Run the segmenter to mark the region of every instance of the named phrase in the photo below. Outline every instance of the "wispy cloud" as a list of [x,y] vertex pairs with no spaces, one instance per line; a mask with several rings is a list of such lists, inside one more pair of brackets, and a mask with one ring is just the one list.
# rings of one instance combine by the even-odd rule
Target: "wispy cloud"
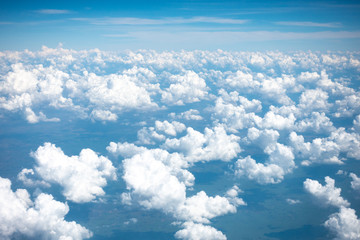
[[42,9],[34,11],[41,14],[47,14],[51,15],[56,14],[69,14],[73,12],[69,10],[59,9]]
[[333,28],[337,28],[342,26],[341,23],[334,22],[326,23],[313,22],[291,21],[281,21],[279,22],[275,22],[276,24],[281,25],[291,26],[308,27],[318,27]]
[[107,34],[102,36],[109,37],[113,37],[142,38],[150,40],[153,38],[158,40],[160,38],[165,39],[169,39],[181,41],[188,39],[201,39],[201,41],[206,41],[208,40],[213,41],[218,40],[221,42],[235,41],[233,42],[256,41],[288,40],[305,39],[353,39],[357,38],[360,39],[360,31],[356,31],[352,32],[348,31],[340,31],[304,32],[290,32],[268,31],[252,31],[248,32],[228,31],[206,32],[179,32],[175,33],[165,32],[151,32],[153,34],[149,34],[150,32],[138,31],[140,32],[133,32],[122,34]]
[[203,17],[199,16],[200,17],[184,18],[163,18],[159,19],[139,18],[72,18],[72,20],[79,21],[89,22],[90,24],[101,25],[154,25],[175,24],[181,24],[202,23],[206,23],[229,24],[243,24],[249,21],[249,20],[226,18],[207,17]]

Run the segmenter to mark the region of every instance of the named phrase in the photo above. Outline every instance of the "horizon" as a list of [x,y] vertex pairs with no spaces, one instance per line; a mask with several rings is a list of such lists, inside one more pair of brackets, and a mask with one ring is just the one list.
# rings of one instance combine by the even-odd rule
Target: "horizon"
[[81,49],[98,48],[104,50],[140,49],[171,50],[178,50],[182,49],[191,50],[213,50],[218,49],[242,51],[247,50],[306,50],[359,50],[360,29],[359,4],[355,1],[319,1],[315,2],[299,1],[294,2],[282,1],[227,1],[222,2],[212,1],[157,1],[149,4],[145,1],[127,2],[102,1],[101,3],[84,1],[73,2],[69,1],[57,2],[35,1],[30,4],[23,2],[2,2],[0,13],[0,30],[5,37],[0,40],[1,50],[21,50],[26,49],[35,50],[44,45],[54,48],[61,42],[66,48]]

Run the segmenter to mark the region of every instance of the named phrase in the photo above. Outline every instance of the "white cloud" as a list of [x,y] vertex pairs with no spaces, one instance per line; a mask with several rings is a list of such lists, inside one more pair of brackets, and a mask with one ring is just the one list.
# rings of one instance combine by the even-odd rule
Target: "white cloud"
[[225,235],[221,232],[210,226],[205,225],[191,222],[187,222],[183,224],[184,229],[180,230],[176,232],[175,237],[179,239],[190,240],[225,240],[227,239]]
[[39,116],[36,115],[31,109],[27,107],[24,111],[25,112],[26,120],[30,123],[38,123],[39,121],[50,122],[58,122],[61,120],[58,118],[50,118],[50,119],[45,116],[42,112],[39,112]]
[[248,131],[246,140],[250,142],[247,144],[254,144],[258,145],[262,148],[265,149],[267,146],[276,144],[278,139],[280,136],[279,132],[275,130],[271,129],[268,129],[260,130],[256,128],[252,127],[253,128],[249,128]]
[[143,152],[147,150],[147,148],[143,147],[139,147],[131,143],[126,143],[128,142],[123,143],[119,143],[111,142],[110,143],[108,147],[106,147],[107,151],[111,153],[116,156],[120,155],[126,158],[132,157],[133,156],[139,153]]
[[19,189],[14,192],[11,189],[11,183],[8,179],[0,178],[0,216],[0,235],[1,239],[10,240],[14,234],[21,234],[19,235],[32,238],[51,239],[70,239],[79,240],[89,238],[93,235],[91,232],[82,226],[73,221],[69,222],[64,220],[65,215],[70,211],[68,205],[57,201],[50,195],[42,193],[38,195],[34,202],[30,198],[29,193],[23,189]]
[[49,15],[58,14],[67,14],[71,13],[71,11],[62,9],[41,9],[36,11],[37,13],[46,14],[51,14]]
[[299,100],[299,106],[305,114],[306,113],[310,113],[316,111],[322,112],[326,112],[330,109],[331,104],[328,103],[328,97],[329,99],[328,93],[320,89],[309,89],[302,93]]
[[[131,191],[131,195],[136,198],[140,205],[150,209],[156,209],[161,210],[167,213],[175,213],[178,208],[185,202],[186,196],[186,182],[193,182],[194,178],[192,174],[182,175],[188,178],[182,178],[181,182],[176,176],[177,174],[187,172],[187,171],[180,168],[176,168],[168,165],[166,160],[174,157],[163,150],[149,150],[134,156],[123,161],[124,173],[123,178],[127,184],[127,188]],[[180,161],[180,165],[182,165],[183,161]]]
[[259,87],[261,83],[253,79],[253,76],[249,73],[244,73],[243,71],[239,70],[227,77],[224,81],[225,84],[227,84],[232,87],[243,88],[252,88]]
[[289,137],[291,146],[294,150],[295,155],[303,159],[302,165],[306,166],[310,165],[314,163],[339,164],[343,164],[342,159],[339,159],[340,149],[339,145],[331,140],[324,138],[316,138],[311,142],[305,142],[303,136],[299,135],[298,136],[295,132],[291,132]]
[[104,107],[108,110],[119,111],[133,108],[138,109],[156,108],[158,105],[152,102],[150,94],[145,87],[141,86],[134,81],[132,77],[125,74],[121,75],[113,74],[105,76],[99,76],[93,73],[91,73],[86,76],[86,81],[80,82],[80,86],[84,92],[83,94],[89,99],[90,103],[103,109]]
[[256,163],[256,161],[249,156],[245,157],[247,158],[237,160],[236,164],[235,165],[236,169],[235,172],[236,175],[241,176],[245,175],[246,176],[250,179],[255,180],[259,183],[262,184],[266,184],[273,183],[271,184],[280,183],[283,179],[285,174],[283,169],[279,166],[275,164],[268,164]]
[[[267,97],[271,99],[273,99],[279,103],[284,105],[288,105],[293,104],[293,102],[286,94],[286,87],[287,81],[286,83],[286,78],[277,78],[275,79],[271,78],[267,78],[262,81],[260,91]],[[295,83],[295,79],[291,79],[294,81],[291,81],[291,85]]]
[[28,169],[24,168],[18,175],[18,179],[24,183],[27,186],[33,187],[34,186],[41,186],[50,187],[50,184],[42,180],[33,180],[32,178],[28,178],[27,175],[31,175],[33,178],[35,174],[33,169]]
[[282,21],[280,22],[276,22],[276,24],[283,25],[291,26],[308,27],[320,27],[333,28],[337,28],[342,26],[340,23],[334,22],[327,23],[311,22],[286,21]]
[[345,132],[345,128],[341,127],[336,130],[336,131],[332,132],[329,138],[331,140],[335,142],[339,147],[342,152],[346,153],[346,156],[350,158],[354,158],[358,160],[360,160],[360,134],[359,134],[355,132],[351,133]]
[[95,120],[104,121],[116,121],[118,117],[118,116],[110,111],[106,110],[98,110],[96,109],[91,112],[90,117]]
[[253,159],[249,155],[245,158],[237,160],[235,164],[235,174],[239,176],[245,176],[256,181],[261,184],[267,184],[271,183],[273,184],[281,182],[283,179],[285,174],[291,173],[295,167],[294,156],[290,147],[284,145],[276,142],[279,136],[280,136],[278,132],[274,130],[259,130],[255,128],[250,128],[248,131],[248,135],[247,139],[253,143],[259,145],[269,157],[264,163],[258,163]]
[[173,121],[170,123],[166,120],[162,122],[160,121],[155,121],[155,127],[156,131],[161,131],[167,134],[172,136],[176,136],[178,132],[179,133],[180,133],[186,129],[186,126],[183,124],[179,122],[175,121]]
[[335,103],[337,112],[334,115],[337,117],[350,117],[354,115],[355,114],[359,114],[360,110],[360,97],[359,93],[355,93],[357,94],[354,94],[346,96],[341,100],[336,100]]
[[125,225],[134,224],[135,224],[139,221],[138,220],[137,218],[130,218],[129,220],[124,222]]
[[336,234],[336,239],[342,240],[349,239],[360,239],[360,221],[356,215],[355,210],[350,208],[348,208],[341,206],[340,211],[337,213],[330,215],[330,218],[326,221],[324,225]]
[[237,156],[237,155],[241,150],[240,146],[237,142],[241,139],[239,137],[232,134],[228,135],[223,125],[219,124],[212,129],[206,128],[205,129],[203,134],[195,130],[191,127],[187,128],[187,134],[183,137],[179,139],[167,139],[163,145],[166,149],[178,151],[184,154],[188,162],[207,161],[216,160],[229,161]]
[[238,197],[238,194],[243,192],[238,186],[234,185],[233,187],[226,192],[226,196],[230,203],[234,205],[235,206],[247,205],[247,204],[243,199]]
[[167,138],[162,134],[157,133],[154,127],[144,127],[138,131],[137,135],[138,139],[138,143],[145,144],[152,144],[152,145],[159,141],[163,141]]
[[335,180],[329,177],[325,177],[326,186],[321,185],[318,181],[314,180],[308,179],[304,182],[304,186],[306,190],[317,198],[318,200],[327,205],[331,205],[339,208],[339,212],[332,214],[329,218],[324,224],[329,229],[336,234],[336,239],[342,240],[349,239],[360,239],[360,221],[356,215],[355,210],[349,207],[350,203],[346,200],[341,197],[341,189],[335,187]]
[[293,205],[301,203],[301,201],[299,200],[287,198],[286,201],[288,204]]
[[234,131],[239,130],[250,127],[256,126],[261,124],[262,118],[258,116],[253,112],[247,113],[244,106],[236,103],[229,103],[221,97],[218,97],[215,102],[215,105],[213,109],[213,118],[218,119],[223,123],[226,124],[227,128]]
[[169,116],[173,117],[171,118],[176,118],[188,120],[203,120],[203,117],[201,116],[199,111],[195,109],[190,109],[190,110],[183,112],[177,115],[174,113],[170,113]]
[[195,196],[187,197],[183,205],[181,205],[177,211],[176,216],[178,219],[202,223],[209,223],[209,219],[229,213],[236,213],[236,206],[231,204],[228,199],[220,196],[210,197],[203,191],[199,191]]
[[321,185],[318,181],[310,179],[306,179],[305,183],[304,181],[304,186],[305,190],[312,194],[314,196],[323,204],[329,205],[337,207],[347,207],[350,205],[349,202],[341,197],[341,189],[335,187],[335,180],[327,176],[325,179],[326,185]]
[[352,179],[351,183],[351,187],[355,190],[360,191],[360,178],[356,176],[358,175],[355,175],[357,174],[351,173],[349,174]]
[[309,83],[307,82],[311,83],[315,82],[320,79],[320,75],[316,72],[300,72],[302,73],[298,76],[297,80],[302,83]]
[[300,132],[304,132],[311,131],[318,133],[329,133],[335,130],[335,128],[333,124],[329,118],[322,112],[323,113],[316,112],[312,112],[310,118],[307,118],[300,121],[296,123],[296,130]]
[[235,91],[233,91],[229,93],[224,90],[225,89],[220,89],[219,92],[220,97],[226,102],[227,102],[240,105],[248,112],[261,112],[262,109],[262,105],[260,100],[254,99],[250,100],[243,96],[239,95],[239,93]]
[[266,113],[262,121],[261,126],[264,128],[272,128],[280,130],[287,129],[291,129],[294,127],[294,123],[296,119],[294,115],[295,114],[290,113],[289,115],[285,117],[281,115],[276,114],[272,111],[270,111]]
[[295,168],[295,164],[294,160],[295,158],[292,151],[290,147],[284,145],[279,143],[275,143],[277,144],[267,146],[264,150],[265,153],[269,155],[268,163],[273,164],[275,164],[279,166],[283,169],[285,173],[289,173]]
[[[123,160],[123,165],[124,173],[123,178],[126,183],[129,192],[122,195],[124,203],[128,204],[137,203],[148,209],[157,209],[173,216],[179,221],[196,223],[209,223],[212,218],[228,213],[232,213],[236,212],[236,206],[245,204],[242,199],[237,197],[237,193],[227,197],[216,196],[212,197],[207,195],[203,190],[190,197],[186,197],[186,187],[191,187],[195,179],[193,175],[185,169],[189,166],[185,160],[178,154],[169,154],[167,151],[159,149],[152,149],[137,154],[130,158]],[[185,227],[185,230],[180,230],[175,237],[187,239],[184,234],[198,234],[195,229],[190,230]],[[203,233],[199,238],[205,238],[210,235]],[[235,191],[241,191],[234,188]]]
[[170,86],[162,91],[162,101],[167,104],[183,105],[184,103],[188,103],[197,102],[201,100],[206,98],[208,94],[208,88],[204,79],[200,78],[198,74],[193,71],[186,71],[184,75],[172,75],[170,78],[171,83]]
[[138,18],[122,17],[113,18],[109,17],[101,18],[71,18],[75,21],[80,21],[89,22],[90,24],[101,25],[153,25],[176,24],[181,24],[202,23],[206,23],[229,24],[243,24],[249,21],[248,20],[225,18],[209,17],[198,16],[190,18],[172,17],[157,19]]
[[83,149],[78,156],[67,156],[61,149],[50,143],[46,143],[30,155],[36,160],[35,172],[46,181],[52,183],[56,183],[62,186],[64,196],[69,200],[76,202],[88,202],[95,199],[98,196],[106,194],[102,188],[106,186],[107,182],[106,179],[116,179],[115,169],[110,161],[106,157],[100,156],[90,149]]
[[353,121],[353,125],[355,130],[358,132],[360,132],[360,115],[357,115]]

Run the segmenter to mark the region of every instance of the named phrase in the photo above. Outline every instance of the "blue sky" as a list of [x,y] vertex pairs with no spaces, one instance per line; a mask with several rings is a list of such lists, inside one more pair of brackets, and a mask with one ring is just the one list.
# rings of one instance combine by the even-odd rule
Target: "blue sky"
[[358,50],[360,36],[359,19],[360,4],[355,1],[220,1],[71,1],[2,1],[0,7],[0,31],[3,36],[0,41],[1,49],[5,50],[38,49],[43,45],[54,47],[61,43],[66,47],[75,49],[98,48],[105,50],[144,49],[154,49],[158,50],[203,49],[214,50],[220,48],[230,50],[332,50]]

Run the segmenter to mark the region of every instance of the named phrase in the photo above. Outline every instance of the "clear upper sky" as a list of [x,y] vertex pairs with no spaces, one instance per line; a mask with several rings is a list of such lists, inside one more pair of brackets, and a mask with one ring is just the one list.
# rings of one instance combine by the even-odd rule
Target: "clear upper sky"
[[1,1],[0,6],[0,50],[20,50],[24,49],[37,50],[43,45],[55,48],[60,42],[67,48],[81,49],[96,48],[107,50],[140,49],[171,50],[215,49],[236,50],[323,50],[359,50],[360,42],[360,4],[356,1],[283,1],[279,0],[271,1],[205,1],[201,0],[193,1],[143,1],[139,0],[127,1],[36,1]]

